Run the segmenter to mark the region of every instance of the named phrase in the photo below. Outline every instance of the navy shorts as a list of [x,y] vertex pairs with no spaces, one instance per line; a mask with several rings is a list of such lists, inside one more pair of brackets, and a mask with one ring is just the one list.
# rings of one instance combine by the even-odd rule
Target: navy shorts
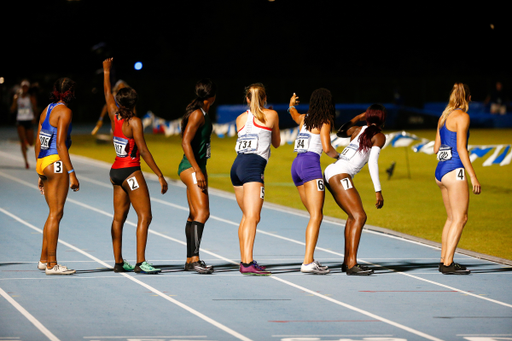
[[300,186],[309,181],[319,179],[323,179],[322,171],[320,164],[320,157],[317,153],[311,152],[304,153],[299,153],[292,163],[291,172],[292,178],[295,186]]
[[253,182],[257,182],[264,183],[264,172],[267,162],[264,158],[258,155],[254,154],[238,154],[232,166],[230,174],[231,180],[233,186],[241,186],[246,183]]

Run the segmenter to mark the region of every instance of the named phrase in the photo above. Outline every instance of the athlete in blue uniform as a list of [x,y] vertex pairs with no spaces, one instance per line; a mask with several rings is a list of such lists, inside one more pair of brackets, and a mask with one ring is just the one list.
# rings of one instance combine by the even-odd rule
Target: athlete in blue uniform
[[74,99],[75,83],[67,77],[57,80],[50,98],[52,102],[42,113],[40,118],[35,150],[37,161],[36,169],[39,176],[39,189],[44,196],[49,207],[49,214],[44,227],[43,236],[42,250],[38,268],[45,271],[47,275],[67,275],[75,273],[75,271],[57,263],[56,254],[60,222],[62,218],[64,206],[69,188],[75,191],[79,191],[79,184],[69,156],[68,149],[71,144],[70,136],[71,128],[72,112],[67,106]]
[[466,267],[454,262],[453,258],[464,227],[467,221],[467,215],[469,203],[469,188],[465,175],[467,171],[471,181],[474,193],[478,195],[481,191],[481,187],[471,163],[467,149],[470,119],[467,113],[471,96],[467,85],[460,83],[456,83],[452,90],[448,104],[439,120],[434,147],[434,151],[437,155],[439,162],[435,172],[436,183],[441,190],[443,201],[448,215],[443,231],[442,238],[441,261],[438,270],[444,274],[470,274]]

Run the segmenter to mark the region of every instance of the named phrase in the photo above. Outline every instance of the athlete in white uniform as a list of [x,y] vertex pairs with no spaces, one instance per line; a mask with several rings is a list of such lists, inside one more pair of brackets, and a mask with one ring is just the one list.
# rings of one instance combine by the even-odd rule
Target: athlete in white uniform
[[[338,161],[328,166],[325,171],[325,176],[327,187],[340,208],[348,215],[345,227],[345,253],[342,271],[346,271],[347,275],[372,275],[373,270],[357,264],[357,252],[363,227],[367,218],[359,194],[354,186],[353,178],[368,161],[370,173],[376,193],[376,206],[379,210],[383,205],[383,200],[378,172],[378,158],[381,148],[385,145],[386,137],[381,131],[386,115],[386,110],[382,105],[374,104],[369,107],[366,112],[355,117],[340,128],[337,135],[341,137],[351,137],[351,142],[342,152]],[[360,127],[355,125],[359,121],[366,121],[367,126]]]
[[265,108],[266,96],[264,85],[258,83],[252,85],[246,89],[246,99],[250,107],[248,111],[238,116],[236,123],[238,135],[236,146],[237,156],[231,169],[231,178],[238,204],[243,214],[238,231],[241,255],[240,273],[250,275],[270,275],[270,272],[253,260],[253,249],[257,225],[260,219],[260,215],[264,197],[264,172],[270,153],[270,144],[276,148],[280,145],[279,119],[276,111]]
[[37,104],[36,97],[32,94],[29,93],[30,83],[25,79],[21,84],[21,89],[20,93],[15,94],[11,108],[11,112],[17,112],[16,121],[18,135],[21,146],[22,153],[25,163],[25,168],[28,169],[29,165],[27,157],[27,145],[32,146],[34,145],[34,133],[35,113],[37,109]]

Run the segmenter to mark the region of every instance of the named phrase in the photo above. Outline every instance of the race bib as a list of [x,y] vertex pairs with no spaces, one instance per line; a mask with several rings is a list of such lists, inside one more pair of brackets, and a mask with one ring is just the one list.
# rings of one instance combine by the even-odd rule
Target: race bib
[[357,150],[357,146],[355,145],[349,144],[348,146],[344,148],[339,157],[340,159],[349,160],[356,154]]
[[463,181],[465,180],[465,172],[464,168],[458,168],[455,170],[456,174],[456,180]]
[[50,147],[50,145],[52,134],[50,131],[41,129],[40,132],[39,136],[41,148],[41,150],[48,150]]
[[353,188],[352,183],[350,179],[350,178],[346,177],[348,178],[341,179],[340,181],[345,191],[346,190]]
[[128,140],[126,139],[114,136],[113,141],[113,142],[117,156],[123,158],[128,156],[127,150]]
[[62,161],[57,161],[53,164],[54,166],[54,173],[63,173],[63,165]]
[[294,152],[301,153],[307,152],[309,149],[309,144],[311,136],[310,134],[299,133],[295,141],[294,150]]
[[259,138],[260,137],[256,134],[245,134],[247,135],[240,136],[237,140],[235,148],[236,152],[244,154],[249,153],[253,153],[257,150]]
[[127,183],[131,191],[138,189],[139,187],[138,181],[137,180],[135,176],[134,176],[127,179]]
[[448,146],[444,145],[442,145],[439,150],[437,154],[437,159],[440,161],[447,161],[451,159],[452,159],[452,148]]
[[209,159],[211,156],[211,145],[212,144],[208,143],[206,145],[206,159]]

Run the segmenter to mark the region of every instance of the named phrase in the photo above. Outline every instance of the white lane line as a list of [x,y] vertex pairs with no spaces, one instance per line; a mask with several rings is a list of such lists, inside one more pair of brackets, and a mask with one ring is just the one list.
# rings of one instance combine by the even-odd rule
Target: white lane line
[[[430,280],[417,276],[389,268],[370,262],[364,260],[360,260],[361,262],[385,269],[404,276],[412,278],[461,293],[465,295],[485,300],[493,303],[512,308],[512,304],[510,304],[486,297]],[[305,245],[305,243],[289,238],[281,236],[258,229],[257,232],[294,243],[301,245]],[[76,204],[92,210],[112,218],[112,214],[106,212],[72,199],[67,200]],[[188,211],[188,207],[186,207],[170,203],[161,199],[151,198],[151,200],[169,206]],[[36,185],[31,184],[25,181],[1,172],[0,175],[1,175],[33,188],[38,189]],[[149,232],[184,245],[186,245],[186,243],[150,229]],[[239,226],[239,223],[211,215],[209,218],[220,221],[230,225]],[[235,264],[239,264],[220,255],[201,249],[201,251],[209,254],[223,260]],[[328,253],[342,257],[345,255],[328,249],[318,247],[315,249]],[[127,221],[128,224],[136,226],[134,223]],[[84,180],[88,181],[88,178],[84,177]]]
[[3,297],[13,306],[30,322],[46,336],[49,340],[56,341],[61,341],[52,333],[24,308],[10,296],[0,287],[0,295]]
[[[321,298],[346,308],[384,322],[398,328],[425,338],[429,340],[438,341],[442,341],[442,340],[398,323],[379,316],[342,302],[320,294],[314,291],[282,279],[275,275],[270,277],[270,278],[305,292],[307,292]],[[251,340],[246,337],[223,325],[203,314],[174,299],[153,287],[125,273],[119,273],[123,276],[142,286],[161,297],[186,310],[207,322],[241,340]],[[93,256],[73,245],[59,239],[59,242],[106,267],[112,268],[110,265]],[[38,232],[42,233],[43,231],[13,214],[0,207],[0,212],[1,212],[14,219],[24,225]],[[96,212],[101,212],[101,210],[95,209]],[[90,207],[88,205],[82,204],[86,207]]]
[[[126,278],[142,286],[170,302],[176,305],[207,322],[240,340],[248,341],[252,340],[220,323],[169,296],[155,288],[125,273],[119,273]],[[113,268],[109,264],[78,248],[71,244],[66,242],[58,238],[58,242],[78,252],[104,266],[108,268]],[[1,212],[30,228],[41,233],[44,231],[27,222],[2,208],[0,208],[0,212]],[[102,210],[94,210],[99,212]]]

